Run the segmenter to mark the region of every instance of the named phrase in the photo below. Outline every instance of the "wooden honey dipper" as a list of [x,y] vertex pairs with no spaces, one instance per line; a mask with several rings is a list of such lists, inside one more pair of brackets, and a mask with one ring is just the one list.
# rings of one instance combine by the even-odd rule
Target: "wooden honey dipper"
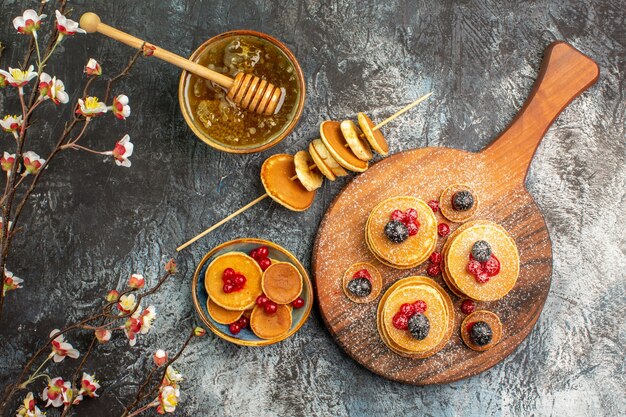
[[268,116],[278,112],[284,101],[284,90],[256,76],[239,72],[234,79],[218,72],[209,69],[199,64],[161,48],[157,47],[142,40],[103,23],[97,14],[90,12],[81,15],[80,27],[89,33],[97,32],[137,49],[149,48],[154,56],[219,85],[225,87],[228,91],[228,97],[239,106],[249,111]]
[[[276,154],[266,159],[261,170],[261,177],[266,193],[260,196],[231,214],[180,246],[175,249],[180,251],[258,203],[268,197],[272,197],[276,202],[293,211],[305,211],[312,203],[315,196],[315,188],[321,187],[321,174],[318,182],[306,188],[302,183],[304,172],[297,167],[298,162],[294,162],[294,156],[286,154]],[[379,129],[385,125],[428,98],[432,92],[421,97],[398,111],[375,126],[365,114],[359,113],[359,125],[367,131],[361,137],[365,137],[376,150],[386,156],[388,151],[387,144]],[[324,142],[317,139],[310,144],[309,151],[313,153],[319,148],[330,150],[334,143],[334,154],[340,147],[347,152],[351,152],[348,143],[340,143],[324,136],[324,124],[329,122],[323,122],[320,129]],[[322,172],[328,179],[335,180],[333,169],[329,168],[324,161],[317,158],[316,163],[302,165],[309,174],[314,170]],[[338,168],[345,172],[344,167],[351,170],[355,170],[352,165],[346,167],[346,160],[341,160],[343,167]],[[301,155],[310,159],[311,154],[301,150],[296,156]],[[338,162],[331,154],[329,159]],[[303,163],[308,159],[301,159]],[[335,168],[334,172],[340,172]]]

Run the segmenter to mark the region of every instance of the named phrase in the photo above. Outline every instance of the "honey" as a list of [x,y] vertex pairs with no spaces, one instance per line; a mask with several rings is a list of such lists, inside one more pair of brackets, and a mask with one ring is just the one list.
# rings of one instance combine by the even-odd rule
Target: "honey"
[[252,35],[233,35],[212,42],[196,56],[195,61],[213,70],[234,78],[237,73],[241,72],[253,74],[283,89],[283,101],[276,113],[270,116],[265,116],[245,110],[239,107],[227,97],[227,90],[216,84],[192,74],[187,75],[184,87],[186,105],[193,122],[204,134],[213,140],[231,148],[255,148],[270,142],[283,133],[297,116],[301,92],[298,72],[289,58],[280,48],[268,40]]

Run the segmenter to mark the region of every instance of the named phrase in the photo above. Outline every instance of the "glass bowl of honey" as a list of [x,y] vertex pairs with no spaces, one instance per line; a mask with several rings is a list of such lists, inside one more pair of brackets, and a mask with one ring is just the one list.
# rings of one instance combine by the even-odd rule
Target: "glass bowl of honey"
[[237,30],[223,33],[208,40],[191,55],[190,59],[213,70],[234,78],[237,73],[241,72],[253,74],[283,89],[282,103],[274,114],[267,116],[254,113],[239,107],[227,97],[227,90],[212,82],[185,71],[181,75],[179,86],[179,101],[184,119],[197,137],[210,146],[223,151],[233,153],[250,153],[262,151],[276,145],[294,129],[302,113],[304,105],[306,86],[302,70],[294,55],[284,44],[269,35],[249,30]]

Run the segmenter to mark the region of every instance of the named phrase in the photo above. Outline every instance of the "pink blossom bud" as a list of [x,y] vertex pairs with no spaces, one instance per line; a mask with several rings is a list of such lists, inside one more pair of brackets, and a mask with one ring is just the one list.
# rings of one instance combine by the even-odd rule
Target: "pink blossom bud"
[[145,285],[145,280],[143,276],[139,274],[132,274],[130,278],[128,283],[129,287],[137,289],[143,288]]
[[114,290],[112,290],[105,296],[106,301],[110,302],[114,302],[118,300],[119,296],[119,295],[118,291]]
[[107,343],[111,338],[112,333],[110,330],[106,329],[99,329],[95,330],[95,336],[101,344],[102,343]]
[[0,164],[2,168],[2,170],[7,172],[7,173],[11,171],[15,162],[15,158],[16,158],[15,154],[9,154],[9,153],[5,151],[3,156],[0,160]]
[[198,326],[194,328],[194,335],[198,337],[204,336],[206,334],[206,330],[203,328],[199,326]]
[[176,261],[172,258],[165,264],[165,270],[172,275],[177,273],[177,265]]
[[155,46],[147,43],[144,43],[142,50],[144,56],[148,57],[153,55],[156,48]]
[[163,365],[168,362],[168,357],[167,353],[163,350],[159,349],[154,353],[153,357],[154,363],[155,363],[157,367],[159,367]]
[[84,69],[84,71],[87,75],[92,76],[98,76],[102,75],[102,69],[100,65],[95,59],[91,58],[90,58],[87,64]]

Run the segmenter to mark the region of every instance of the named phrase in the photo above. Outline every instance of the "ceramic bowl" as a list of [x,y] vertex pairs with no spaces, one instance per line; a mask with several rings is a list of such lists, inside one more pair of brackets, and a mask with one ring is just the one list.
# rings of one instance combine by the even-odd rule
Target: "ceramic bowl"
[[247,147],[243,147],[231,146],[216,140],[206,133],[198,124],[194,119],[186,93],[187,85],[192,75],[187,71],[183,71],[180,78],[178,95],[181,111],[186,122],[197,137],[210,146],[222,151],[232,153],[251,153],[263,151],[277,144],[290,134],[297,124],[302,114],[304,106],[306,91],[306,82],[300,65],[291,51],[283,43],[271,36],[260,32],[249,30],[235,30],[220,34],[211,38],[205,42],[196,50],[192,54],[189,59],[195,61],[201,56],[205,49],[218,42],[230,37],[241,36],[252,36],[260,38],[273,44],[280,49],[292,64],[296,72],[297,81],[299,86],[299,95],[295,110],[292,114],[287,125],[264,143]]
[[[310,278],[306,270],[293,254],[279,245],[263,239],[244,238],[226,242],[214,248],[205,255],[197,267],[192,280],[192,293],[194,305],[201,320],[208,328],[220,338],[239,345],[248,346],[262,346],[277,343],[293,335],[306,321],[312,308],[314,295]],[[304,299],[305,305],[299,309],[293,309],[292,316],[292,325],[289,331],[281,337],[274,339],[262,339],[258,337],[248,328],[244,329],[237,335],[233,335],[229,332],[228,325],[220,324],[213,320],[207,310],[208,295],[204,285],[204,278],[207,267],[216,257],[226,253],[235,251],[247,253],[262,245],[268,246],[269,252],[269,258],[279,261],[291,263],[297,268],[303,278],[303,288],[300,297]]]

